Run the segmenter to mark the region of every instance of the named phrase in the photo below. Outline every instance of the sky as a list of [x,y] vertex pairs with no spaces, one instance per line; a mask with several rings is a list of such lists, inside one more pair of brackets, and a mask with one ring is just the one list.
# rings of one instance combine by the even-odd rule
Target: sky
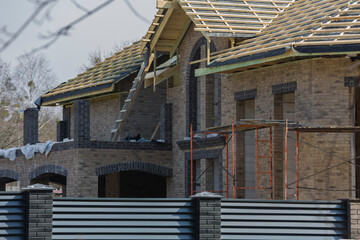
[[[89,53],[99,48],[106,52],[112,51],[115,44],[120,44],[126,41],[135,41],[140,39],[147,31],[156,12],[156,0],[128,0],[142,17],[148,19],[147,23],[132,12],[124,0],[115,0],[93,15],[80,22],[72,28],[67,36],[63,36],[48,48],[42,51],[50,61],[50,65],[57,77],[57,82],[61,83],[73,78],[80,72],[80,67],[88,62],[87,58]],[[13,68],[18,57],[47,42],[39,37],[54,32],[86,13],[79,8],[75,6],[74,1],[89,10],[105,2],[105,0],[58,0],[50,12],[50,19],[41,20],[45,14],[41,14],[37,19],[37,23],[31,23],[25,30],[10,46],[0,53],[0,58],[4,61],[9,62]],[[0,30],[5,26],[8,32],[15,32],[35,10],[35,5],[33,2],[40,0],[0,0]],[[0,46],[2,45],[2,41],[7,39],[6,35],[0,31]]]

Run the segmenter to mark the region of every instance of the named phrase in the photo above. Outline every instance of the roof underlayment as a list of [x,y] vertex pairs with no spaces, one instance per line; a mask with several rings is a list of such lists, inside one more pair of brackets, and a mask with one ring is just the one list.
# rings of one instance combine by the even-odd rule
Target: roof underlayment
[[141,41],[133,43],[130,47],[125,47],[122,51],[117,53],[92,67],[88,69],[83,73],[80,74],[75,78],[61,84],[42,96],[42,103],[57,101],[61,101],[65,98],[68,99],[72,96],[76,96],[80,94],[89,93],[103,89],[110,89],[113,85],[115,83],[125,78],[139,69],[143,60],[143,54],[140,50]]
[[281,14],[265,29],[256,37],[242,41],[238,46],[215,53],[211,56],[212,62],[209,67],[228,64],[233,60],[248,56],[252,56],[261,53],[285,49],[285,50],[292,49],[301,51],[303,47],[326,46],[360,44],[360,1],[338,0],[297,0],[287,9]]

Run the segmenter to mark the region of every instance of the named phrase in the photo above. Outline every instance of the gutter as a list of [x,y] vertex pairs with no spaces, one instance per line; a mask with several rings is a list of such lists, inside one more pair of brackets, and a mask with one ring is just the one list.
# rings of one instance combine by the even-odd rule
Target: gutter
[[294,60],[298,57],[311,57],[332,56],[351,55],[355,55],[360,54],[360,44],[322,45],[305,45],[294,43],[289,46],[269,51],[246,56],[221,62],[212,62],[208,67],[204,68],[200,68],[195,70],[195,76],[197,77],[217,73],[230,73],[237,70],[244,68],[273,62],[281,60]]

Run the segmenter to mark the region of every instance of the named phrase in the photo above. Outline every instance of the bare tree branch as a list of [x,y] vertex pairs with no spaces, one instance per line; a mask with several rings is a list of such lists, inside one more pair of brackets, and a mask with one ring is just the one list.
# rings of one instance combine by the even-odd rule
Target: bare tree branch
[[139,13],[136,10],[132,5],[130,1],[129,0],[125,0],[125,2],[129,8],[134,14],[134,15],[147,24],[151,23],[151,21],[150,21],[144,17]]
[[71,0],[71,1],[76,7],[85,12],[87,13],[90,11],[88,9],[81,5],[75,0]]
[[0,48],[0,53],[4,51],[12,42],[16,40],[16,39],[27,27],[36,17],[50,2],[57,1],[55,0],[46,0],[48,1],[41,2],[37,8],[31,15],[22,25],[14,34],[13,33],[9,40],[4,43]]
[[47,48],[51,46],[53,44],[62,36],[63,36],[67,35],[70,29],[74,26],[97,12],[115,0],[109,0],[101,4],[92,10],[83,15],[65,26],[61,28],[57,31],[46,36],[41,36],[41,37],[46,39],[50,39],[47,43],[33,49],[30,53],[31,54]]

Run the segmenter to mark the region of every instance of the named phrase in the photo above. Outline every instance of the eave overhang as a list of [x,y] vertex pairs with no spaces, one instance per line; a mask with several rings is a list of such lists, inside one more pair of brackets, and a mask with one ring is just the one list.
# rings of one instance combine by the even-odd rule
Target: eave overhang
[[196,69],[195,72],[195,76],[202,76],[217,73],[232,73],[245,71],[264,67],[281,63],[304,59],[305,58],[344,56],[351,56],[360,54],[360,43],[355,44],[322,45],[291,45],[268,51],[245,56],[221,62],[216,62],[216,60],[209,64],[208,67]]

